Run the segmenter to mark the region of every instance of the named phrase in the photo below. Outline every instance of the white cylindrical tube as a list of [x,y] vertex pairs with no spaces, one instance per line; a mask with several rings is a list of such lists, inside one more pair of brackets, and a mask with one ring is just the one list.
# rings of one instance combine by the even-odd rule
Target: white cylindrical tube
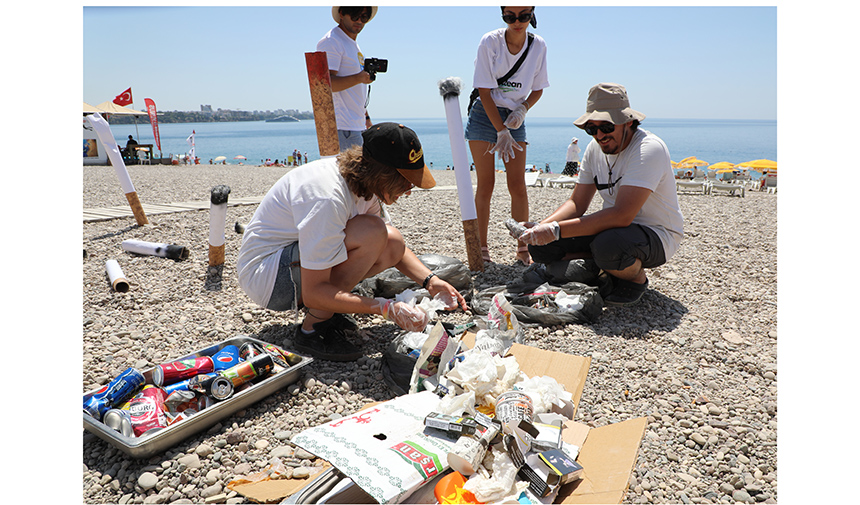
[[458,96],[449,94],[444,100],[447,121],[456,181],[458,192],[461,215],[461,219],[465,221],[478,218],[475,205],[470,172],[466,150],[466,146]]
[[230,192],[229,186],[223,185],[219,185],[214,187],[211,191],[209,247],[209,266],[223,265],[225,254],[225,228],[228,196]]
[[129,284],[123,273],[121,268],[116,260],[112,259],[106,261],[106,269],[110,283],[113,289],[118,292],[127,292],[129,289]]
[[129,239],[122,242],[122,250],[138,254],[155,256],[178,260],[184,260],[189,256],[189,252],[185,247],[173,244],[149,242],[133,239]]
[[121,155],[117,144],[108,124],[99,113],[94,113],[86,117],[106,152],[119,180],[124,193],[133,193],[135,190]]

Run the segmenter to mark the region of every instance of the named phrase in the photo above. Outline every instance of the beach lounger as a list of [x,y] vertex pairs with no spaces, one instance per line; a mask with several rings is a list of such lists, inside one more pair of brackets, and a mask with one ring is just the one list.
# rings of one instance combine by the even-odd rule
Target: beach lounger
[[702,194],[708,194],[709,190],[709,183],[704,179],[694,179],[692,180],[676,180],[676,192],[686,191],[695,192],[702,192]]
[[712,196],[714,193],[714,191],[724,191],[731,195],[738,195],[745,198],[745,186],[738,184],[734,184],[719,182],[710,182],[709,185],[708,191]]
[[[528,188],[529,186],[533,187],[537,187],[540,173],[538,172],[525,172],[525,184]],[[542,182],[541,185],[542,187]]]
[[549,187],[554,187],[557,185],[561,187],[574,187],[579,181],[578,177],[562,176],[550,179],[547,179],[546,182]]

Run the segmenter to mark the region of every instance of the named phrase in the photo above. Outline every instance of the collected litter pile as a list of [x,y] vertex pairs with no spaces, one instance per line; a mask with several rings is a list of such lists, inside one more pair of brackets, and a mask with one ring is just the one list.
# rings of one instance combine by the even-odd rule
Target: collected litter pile
[[278,466],[246,479],[239,479],[227,486],[254,501],[270,502],[291,494],[286,503],[557,503],[598,502],[617,503],[622,501],[645,428],[644,417],[594,429],[572,421],[583,389],[590,358],[567,355],[521,345],[522,330],[511,305],[502,293],[495,295],[486,319],[475,334],[437,322],[426,334],[415,332],[402,335],[387,350],[385,359],[389,369],[385,381],[391,386],[409,392],[386,402],[370,405],[353,415],[314,427],[293,436],[290,442],[332,464],[298,492],[293,487],[278,496]]

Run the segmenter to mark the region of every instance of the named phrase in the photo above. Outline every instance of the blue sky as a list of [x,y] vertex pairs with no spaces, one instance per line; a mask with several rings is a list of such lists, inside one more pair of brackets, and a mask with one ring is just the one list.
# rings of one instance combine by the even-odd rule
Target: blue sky
[[[577,7],[537,6],[538,28],[532,30],[547,40],[550,87],[530,114],[539,117],[578,117],[584,107],[588,88],[604,80],[626,85],[634,108],[656,118],[777,119],[777,7]],[[321,36],[335,25],[328,5],[305,7],[83,7],[83,100],[96,105],[131,87],[137,109],[144,109],[143,98],[153,98],[159,110],[198,110],[201,103],[227,109],[257,110],[286,109],[312,110],[303,53],[312,52]],[[436,82],[443,77],[458,76],[470,88],[477,45],[483,33],[504,26],[497,5],[474,7],[409,7],[383,6],[357,39],[365,56],[389,59],[389,70],[372,85],[369,110],[377,118],[444,117]]]

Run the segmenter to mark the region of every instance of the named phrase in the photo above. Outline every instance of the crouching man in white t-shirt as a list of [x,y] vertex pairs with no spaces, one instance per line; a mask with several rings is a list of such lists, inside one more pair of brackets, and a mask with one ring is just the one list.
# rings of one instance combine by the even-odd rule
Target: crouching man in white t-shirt
[[[548,263],[590,256],[602,270],[612,276],[613,290],[604,300],[607,305],[626,306],[638,303],[649,286],[645,270],[662,265],[676,252],[683,235],[683,218],[678,201],[668,148],[658,136],[637,127],[646,116],[630,107],[626,89],[615,83],[601,83],[591,88],[587,103],[587,111],[573,123],[593,138],[584,152],[578,183],[571,196],[552,214],[539,223],[524,223],[528,230],[517,238],[529,245],[529,253],[536,263]],[[597,191],[603,199],[603,209],[588,215],[584,215]]]
[[266,194],[245,230],[237,262],[239,284],[249,297],[261,306],[278,311],[307,309],[306,319],[296,330],[294,344],[295,349],[320,359],[336,361],[357,360],[363,353],[346,338],[356,327],[355,322],[343,314],[356,313],[380,314],[408,331],[423,331],[428,322],[425,312],[408,304],[387,299],[363,297],[350,292],[360,281],[393,267],[428,290],[431,296],[441,295],[451,309],[468,307],[461,294],[451,285],[433,274],[405,244],[403,235],[382,217],[382,203],[390,205],[414,187],[431,188],[436,183],[425,164],[420,141],[411,129],[395,123],[380,123],[363,132],[363,146],[354,146],[333,158],[326,158],[303,165],[287,173]]

